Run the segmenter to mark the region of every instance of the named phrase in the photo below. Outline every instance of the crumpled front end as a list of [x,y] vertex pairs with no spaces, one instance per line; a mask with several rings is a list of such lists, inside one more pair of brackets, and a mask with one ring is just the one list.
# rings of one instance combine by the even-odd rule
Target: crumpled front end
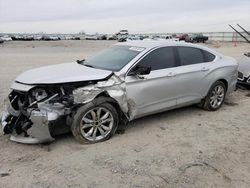
[[34,144],[50,142],[54,140],[52,136],[52,131],[54,128],[56,123],[63,117],[64,117],[70,113],[70,110],[61,99],[59,100],[61,96],[57,93],[51,96],[45,95],[44,90],[38,89],[34,86],[30,87],[26,85],[17,83],[16,82],[12,85],[12,89],[13,89],[5,101],[5,109],[2,115],[1,122],[2,127],[2,131],[6,134],[11,134],[10,140],[18,142],[29,144]]
[[79,104],[84,104],[90,102],[100,94],[105,93],[112,98],[116,100],[120,107],[123,112],[123,113],[127,114],[129,109],[128,106],[126,94],[126,90],[125,81],[121,80],[122,79],[114,74],[115,75],[111,76],[108,80],[97,82],[96,84],[92,84],[87,86],[76,88],[78,89],[73,90],[74,102],[74,103]]
[[33,144],[49,142],[54,141],[54,135],[58,135],[64,133],[69,132],[74,114],[80,106],[90,102],[99,96],[104,94],[109,97],[119,105],[121,111],[125,117],[125,119],[130,119],[130,112],[126,96],[126,89],[125,82],[121,78],[114,74],[109,77],[110,78],[98,81],[88,81],[79,83],[75,83],[51,85],[28,85],[15,82],[14,83],[11,88],[13,89],[5,101],[5,110],[3,113],[1,121],[2,129],[5,134],[11,134],[11,140],[22,143]]

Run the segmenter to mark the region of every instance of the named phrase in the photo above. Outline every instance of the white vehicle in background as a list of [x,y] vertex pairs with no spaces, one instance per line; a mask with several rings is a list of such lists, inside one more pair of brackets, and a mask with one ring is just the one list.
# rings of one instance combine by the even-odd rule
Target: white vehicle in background
[[0,40],[5,41],[12,41],[12,38],[6,35],[5,36],[1,36],[0,39]]
[[107,35],[107,40],[117,40],[117,36],[115,35]]
[[67,40],[72,40],[72,37],[70,36],[65,36],[64,39]]
[[[80,37],[76,36],[68,36],[64,37],[64,40],[80,40]],[[61,40],[63,39],[62,37]]]
[[125,42],[129,35],[129,34],[128,30],[121,30],[116,34],[117,36],[117,38],[119,42]]
[[13,40],[20,40],[18,41],[24,40],[24,36],[22,35],[15,35],[14,37],[13,35]]
[[152,40],[163,41],[168,40],[166,41],[171,41],[176,42],[180,40],[176,38],[175,38],[171,35],[158,35],[156,36],[152,36],[152,37],[145,40]]
[[118,42],[125,42],[136,41],[143,40],[141,38],[135,35],[130,35],[130,36],[122,38],[120,38],[119,37]]
[[246,53],[245,53],[243,57],[238,61],[239,66],[238,69],[238,85],[245,86],[247,86],[249,89],[250,83],[250,52]]
[[118,35],[124,35],[128,36],[129,34],[128,30],[120,30],[118,33]]
[[61,39],[57,36],[50,36],[50,39],[53,40],[59,40]]
[[166,35],[165,38],[166,40],[175,41],[179,41],[179,39],[174,37],[171,35]]
[[140,37],[135,35],[132,35],[128,37],[128,39],[133,40],[141,40],[141,38]]
[[42,40],[42,36],[40,35],[35,35],[34,38],[34,40]]
[[86,34],[85,36],[85,40],[98,40],[98,35],[96,34]]

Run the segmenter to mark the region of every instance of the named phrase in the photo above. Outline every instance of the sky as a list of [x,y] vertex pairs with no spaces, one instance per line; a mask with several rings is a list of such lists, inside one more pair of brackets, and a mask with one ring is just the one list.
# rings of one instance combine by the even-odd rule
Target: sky
[[238,23],[250,31],[250,0],[171,0],[81,0],[0,0],[0,33],[36,33],[40,32],[53,33],[77,33],[81,31],[88,33],[116,33],[122,29],[127,29],[131,33],[171,33],[200,32],[233,31],[228,26],[229,23],[234,25]]

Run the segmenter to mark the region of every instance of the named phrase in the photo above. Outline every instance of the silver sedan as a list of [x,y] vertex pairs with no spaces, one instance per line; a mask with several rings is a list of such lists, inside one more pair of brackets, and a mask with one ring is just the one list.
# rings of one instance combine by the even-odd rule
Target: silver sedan
[[53,141],[56,135],[71,131],[77,140],[81,143],[93,143],[107,140],[119,129],[130,121],[148,115],[193,104],[197,104],[206,110],[213,111],[218,110],[222,105],[227,94],[231,93],[235,88],[237,80],[237,62],[232,58],[224,56],[211,49],[201,46],[179,42],[159,41],[136,41],[132,42],[119,43],[89,58],[75,62],[49,66],[35,69],[25,72],[18,76],[11,87],[12,90],[5,102],[6,109],[2,116],[2,128],[5,134],[11,134],[11,140],[23,143],[40,143]]

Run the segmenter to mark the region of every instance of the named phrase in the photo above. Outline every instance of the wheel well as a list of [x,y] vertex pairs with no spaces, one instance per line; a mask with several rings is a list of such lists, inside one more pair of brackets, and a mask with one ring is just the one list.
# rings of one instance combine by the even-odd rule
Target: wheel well
[[[216,81],[217,82],[218,81],[222,81],[220,82],[224,83],[224,84],[226,88],[226,92],[228,88],[228,82],[224,79],[220,79]],[[214,82],[210,87],[207,92],[206,96],[204,96],[204,98],[200,101],[203,101],[206,97],[209,91],[214,83],[216,83]]]
[[95,99],[100,98],[106,98],[106,102],[107,102],[114,106],[117,111],[118,114],[121,121],[122,121],[125,125],[127,120],[128,122],[128,119],[124,112],[121,110],[120,106],[117,101],[113,98],[106,92],[105,91],[101,93],[96,96]]
[[225,85],[227,91],[228,88],[228,82],[224,79],[219,79],[221,80],[217,80],[223,82]]
[[95,97],[96,98],[103,97],[107,97],[111,98],[109,94],[105,91],[102,92]]

